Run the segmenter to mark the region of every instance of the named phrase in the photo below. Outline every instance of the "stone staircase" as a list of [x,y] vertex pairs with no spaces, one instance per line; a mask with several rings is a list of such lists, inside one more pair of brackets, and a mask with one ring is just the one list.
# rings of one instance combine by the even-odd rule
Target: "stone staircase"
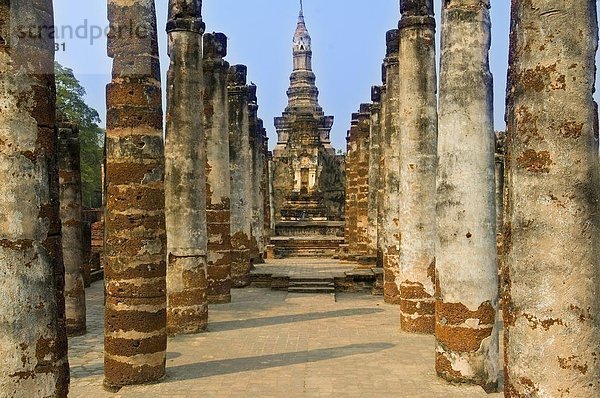
[[324,294],[341,293],[369,293],[373,295],[383,295],[383,288],[384,280],[383,269],[379,268],[361,268],[359,267],[338,273],[325,273],[323,276],[318,273],[306,274],[298,274],[287,269],[278,269],[278,267],[257,265],[255,270],[251,271],[251,287],[266,288],[277,291],[282,291],[290,293],[320,293]]
[[288,293],[322,294],[335,294],[335,285],[333,277],[290,277],[289,284],[287,289]]
[[304,220],[302,221],[284,221],[276,223],[275,232],[275,236],[271,237],[270,244],[273,248],[273,258],[311,257],[332,258],[339,254],[340,245],[344,244],[344,221],[326,221]]
[[307,257],[317,257],[332,258],[339,253],[339,246],[344,243],[344,237],[328,236],[275,236],[270,239],[270,243],[273,247],[274,258]]

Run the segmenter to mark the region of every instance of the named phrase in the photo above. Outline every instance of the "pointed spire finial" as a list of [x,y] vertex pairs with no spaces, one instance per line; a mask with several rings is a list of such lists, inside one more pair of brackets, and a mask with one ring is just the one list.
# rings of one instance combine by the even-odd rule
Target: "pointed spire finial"
[[302,18],[303,14],[303,0],[300,0],[300,15]]

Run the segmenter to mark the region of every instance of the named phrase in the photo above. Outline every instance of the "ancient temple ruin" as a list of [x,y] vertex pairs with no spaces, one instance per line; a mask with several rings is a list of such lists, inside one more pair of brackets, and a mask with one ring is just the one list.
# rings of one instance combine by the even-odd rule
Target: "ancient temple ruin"
[[[595,0],[552,2],[538,0],[512,1],[506,132],[494,132],[493,83],[489,57],[492,36],[489,0],[442,1],[440,55],[436,58],[434,0],[401,0],[399,26],[386,32],[382,82],[372,82],[370,101],[358,105],[348,121],[346,156],[336,153],[329,140],[334,120],[320,108],[312,60],[312,45],[301,5],[293,46],[293,65],[286,109],[275,121],[277,140],[271,153],[267,129],[260,115],[258,88],[245,64],[229,65],[226,33],[205,33],[201,0],[169,0],[167,21],[158,22],[155,0],[107,0],[111,30],[131,23],[145,29],[146,37],[110,35],[107,45],[113,71],[106,92],[107,107],[102,208],[81,210],[81,130],[56,108],[53,41],[49,36],[15,36],[11,23],[53,26],[53,1],[45,0],[0,1],[0,398],[103,396],[102,388],[128,396],[353,396],[538,397],[600,397],[600,253],[598,107],[594,100],[598,25]],[[169,69],[163,92],[158,33],[165,24],[168,37]]]
[[343,168],[343,156],[337,156],[330,140],[330,135],[334,120],[333,116],[326,116],[318,101],[318,91],[315,74],[312,69],[312,41],[306,25],[302,8],[293,40],[293,71],[290,77],[290,86],[287,91],[288,104],[281,117],[274,118],[278,139],[273,152],[273,177],[275,237],[270,240],[274,247],[275,256],[304,255],[331,255],[337,251],[340,243],[342,244],[344,183]]

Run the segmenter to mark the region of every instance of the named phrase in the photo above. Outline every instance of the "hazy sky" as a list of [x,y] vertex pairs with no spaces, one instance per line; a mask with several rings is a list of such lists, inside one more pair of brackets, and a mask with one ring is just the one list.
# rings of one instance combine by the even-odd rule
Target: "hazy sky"
[[[370,86],[381,82],[381,63],[385,53],[385,31],[397,27],[399,16],[399,0],[304,0],[306,21],[313,40],[313,65],[320,91],[320,103],[327,115],[335,115],[335,123],[332,132],[332,142],[337,149],[345,149],[345,136],[350,124],[351,113],[357,110],[361,102],[370,102]],[[229,54],[227,59],[231,64],[242,63],[249,67],[249,79],[258,85],[259,115],[264,121],[270,137],[270,147],[274,146],[276,139],[273,118],[280,115],[287,104],[286,92],[292,67],[292,39],[297,21],[299,0],[203,0],[203,16],[208,32],[223,32],[229,37]],[[106,40],[99,30],[107,28],[106,0],[55,0],[56,26],[71,26],[80,37],[58,39],[65,44],[65,51],[57,51],[57,60],[74,71],[88,92],[87,102],[99,111],[103,120],[105,113],[105,86],[110,79],[111,61],[106,55]],[[504,0],[492,0],[492,33],[493,39],[490,60],[495,80],[495,117],[496,129],[504,129],[504,96],[506,81],[510,1]],[[163,74],[168,68],[165,28],[168,0],[156,0],[157,6]],[[435,0],[437,17],[439,22],[440,0]]]

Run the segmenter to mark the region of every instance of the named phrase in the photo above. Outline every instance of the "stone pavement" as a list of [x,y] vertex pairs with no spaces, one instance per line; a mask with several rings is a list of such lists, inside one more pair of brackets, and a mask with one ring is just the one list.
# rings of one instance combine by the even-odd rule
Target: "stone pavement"
[[363,294],[337,294],[337,301],[330,295],[297,295],[265,289],[251,288],[233,291],[233,304],[211,306],[209,332],[201,335],[178,337],[169,340],[166,378],[159,384],[124,388],[114,395],[103,390],[102,343],[102,282],[97,282],[87,291],[88,309],[88,335],[70,339],[71,387],[69,397],[171,397],[416,397],[439,398],[501,397],[501,393],[488,395],[478,387],[450,385],[436,378],[434,370],[434,337],[403,334],[398,329],[399,316],[397,307],[384,304],[382,298]]
[[342,261],[333,259],[311,258],[291,258],[287,259],[270,259],[264,264],[257,264],[252,272],[257,273],[272,273],[274,276],[279,275],[286,275],[290,277],[311,277],[315,276],[322,277],[343,277],[345,271],[351,271],[358,266],[356,263]]

